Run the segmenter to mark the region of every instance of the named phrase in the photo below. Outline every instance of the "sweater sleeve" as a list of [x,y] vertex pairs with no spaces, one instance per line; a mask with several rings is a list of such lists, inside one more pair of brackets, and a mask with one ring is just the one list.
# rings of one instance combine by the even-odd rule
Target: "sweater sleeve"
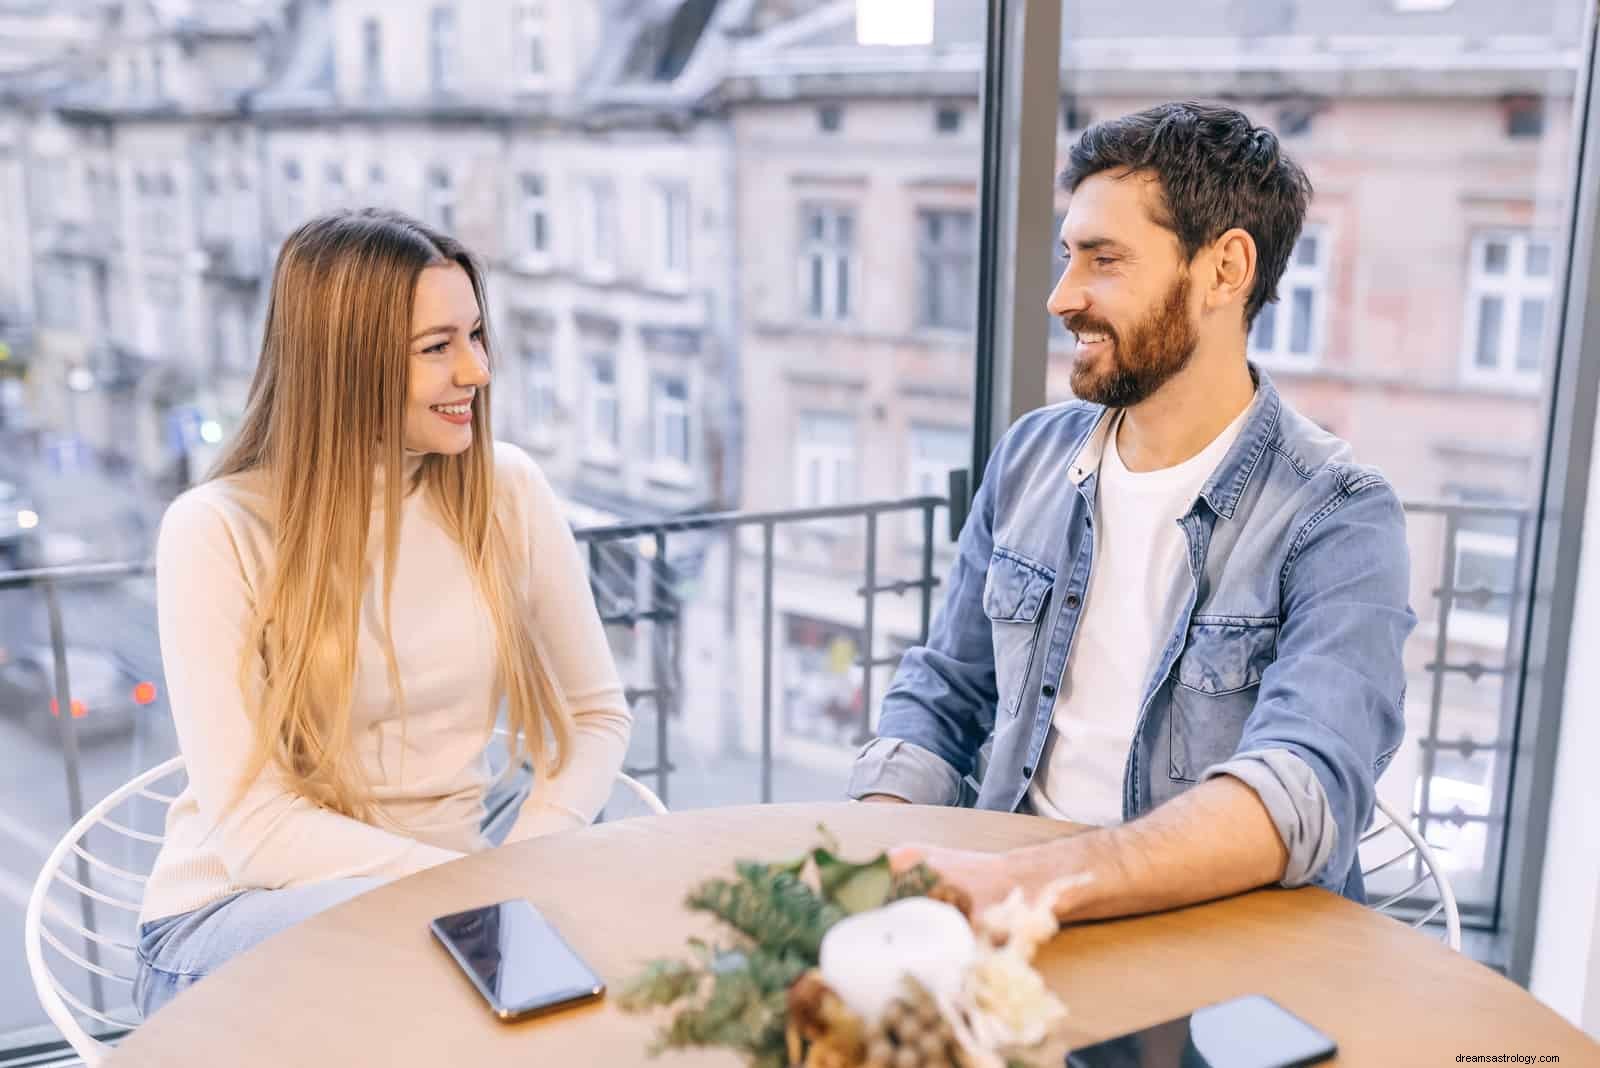
[[[253,731],[240,686],[240,665],[255,596],[238,543],[220,506],[206,499],[205,486],[176,499],[163,518],[157,549],[157,608],[160,644],[171,710],[189,778],[188,789],[210,829],[207,843],[220,857],[231,881],[237,885],[272,889],[353,875],[395,879],[461,856],[325,809],[291,791],[270,762],[241,795],[237,792],[252,755]],[[259,678],[264,668],[257,653],[248,669]]]
[[575,729],[560,772],[537,781],[506,841],[515,841],[584,826],[594,819],[608,798],[627,751],[632,721],[620,679],[589,584],[584,561],[555,494],[542,472],[526,454],[510,445],[496,444],[503,477],[511,478],[520,496],[529,546],[527,593],[537,635],[554,678],[573,715]]

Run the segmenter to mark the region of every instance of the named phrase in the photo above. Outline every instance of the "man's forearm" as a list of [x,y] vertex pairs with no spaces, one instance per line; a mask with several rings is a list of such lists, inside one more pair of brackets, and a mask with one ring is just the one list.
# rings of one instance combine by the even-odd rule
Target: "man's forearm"
[[1240,893],[1282,880],[1289,855],[1269,815],[1254,791],[1236,779],[1222,776],[1199,785],[1135,821],[1013,851],[1008,857],[1014,879],[1031,896],[1061,877],[1084,872],[1093,878],[1062,893],[1053,907],[1064,922],[1107,918],[1167,910]]

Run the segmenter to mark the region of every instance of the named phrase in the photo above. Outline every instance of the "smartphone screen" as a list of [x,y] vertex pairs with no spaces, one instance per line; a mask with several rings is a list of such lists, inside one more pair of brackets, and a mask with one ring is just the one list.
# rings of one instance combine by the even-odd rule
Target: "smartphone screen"
[[600,997],[604,992],[604,983],[577,955],[548,921],[526,900],[512,900],[437,918],[429,927],[501,1018],[509,1019],[529,1015]]
[[1253,995],[1195,1010],[1193,1014],[1075,1051],[1067,1056],[1066,1068],[1299,1068],[1329,1059],[1336,1053],[1336,1044],[1329,1038],[1265,996]]

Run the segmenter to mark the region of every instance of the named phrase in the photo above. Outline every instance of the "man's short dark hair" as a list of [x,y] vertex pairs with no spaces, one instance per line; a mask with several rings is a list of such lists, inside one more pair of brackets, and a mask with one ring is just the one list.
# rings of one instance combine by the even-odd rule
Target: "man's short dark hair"
[[1240,227],[1251,235],[1258,249],[1257,274],[1244,311],[1247,328],[1265,304],[1277,301],[1277,286],[1299,235],[1313,187],[1305,174],[1282,150],[1276,135],[1233,108],[1177,101],[1093,125],[1073,145],[1060,184],[1070,193],[1091,176],[1105,171],[1150,172],[1159,180],[1165,211],[1156,221],[1176,233],[1187,260],[1230,228]]

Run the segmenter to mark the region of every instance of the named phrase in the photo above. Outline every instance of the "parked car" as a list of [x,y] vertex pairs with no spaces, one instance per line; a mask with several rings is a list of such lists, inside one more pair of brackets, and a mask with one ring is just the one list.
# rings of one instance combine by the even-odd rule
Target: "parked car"
[[26,566],[37,537],[39,516],[30,500],[15,483],[0,478],[0,571]]
[[[71,693],[70,712],[81,740],[88,741],[130,734],[143,710],[157,700],[158,689],[154,681],[141,677],[123,657],[109,651],[82,646],[69,646],[66,657]],[[60,710],[56,694],[53,652],[48,645],[0,650],[0,713],[24,723],[35,735],[47,741],[60,739]]]

